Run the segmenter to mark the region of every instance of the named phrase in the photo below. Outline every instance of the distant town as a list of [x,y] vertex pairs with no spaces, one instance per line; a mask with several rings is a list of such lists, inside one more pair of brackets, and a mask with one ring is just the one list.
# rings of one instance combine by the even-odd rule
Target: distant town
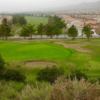
[[69,27],[73,25],[75,25],[77,28],[79,32],[78,38],[79,36],[81,39],[82,33],[82,31],[81,31],[85,24],[86,26],[87,24],[91,26],[93,30],[91,30],[95,33],[91,36],[96,37],[100,37],[100,35],[99,35],[100,33],[97,33],[99,31],[95,31],[99,29],[100,25],[100,13],[98,12],[92,12],[94,13],[90,12],[84,12],[86,13],[82,12],[55,12],[57,13],[52,12],[44,13],[40,12],[36,12],[32,13],[33,12],[29,13],[31,12],[27,13],[15,13],[11,14],[7,13],[6,15],[6,13],[2,14],[0,14],[0,24],[1,24],[3,19],[6,18],[7,18],[8,22],[12,23],[11,22],[12,20],[14,15],[23,16],[39,17],[42,17],[55,16],[55,15],[61,18],[66,22],[68,28]]

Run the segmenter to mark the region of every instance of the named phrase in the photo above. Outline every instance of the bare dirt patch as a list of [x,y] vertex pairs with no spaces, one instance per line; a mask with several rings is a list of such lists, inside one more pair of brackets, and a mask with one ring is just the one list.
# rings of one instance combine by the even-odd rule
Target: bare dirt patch
[[54,62],[46,61],[25,61],[24,64],[25,67],[34,68],[38,68],[36,67],[41,68],[50,67],[58,65]]
[[91,51],[89,50],[85,48],[83,48],[87,45],[85,44],[70,44],[72,43],[68,44],[64,42],[59,42],[61,41],[57,42],[53,42],[56,44],[64,46],[66,48],[70,48],[74,49],[79,52],[89,53]]

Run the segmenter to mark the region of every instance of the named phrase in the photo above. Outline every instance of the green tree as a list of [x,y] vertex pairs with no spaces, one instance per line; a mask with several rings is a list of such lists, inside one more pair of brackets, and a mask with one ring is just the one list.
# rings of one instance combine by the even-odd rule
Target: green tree
[[26,25],[27,23],[27,22],[24,16],[20,16],[19,19],[19,24],[22,25]]
[[24,36],[24,39],[26,37],[30,37],[32,40],[32,36],[35,32],[35,28],[34,25],[28,24],[30,25],[27,25],[23,26],[21,32],[20,36]]
[[52,25],[48,24],[46,24],[45,27],[44,31],[45,29],[45,34],[50,37],[52,38],[54,34],[53,32],[54,28]]
[[76,39],[74,38],[78,36],[78,30],[77,29],[73,24],[68,30],[67,34],[68,34],[69,37],[72,37],[72,39]]
[[22,25],[26,25],[27,23],[27,22],[24,16],[15,16],[17,15],[13,16],[12,22],[14,22],[12,23],[16,25],[17,24]]
[[37,32],[40,36],[41,34],[41,39],[42,37],[42,36],[44,33],[44,25],[41,23],[40,23],[37,28]]
[[10,37],[11,35],[10,31],[11,33],[11,28],[9,24],[7,23],[7,19],[5,17],[2,21],[2,24],[0,26],[0,35],[1,37],[5,37],[6,41],[9,35]]
[[21,32],[20,36],[23,36],[25,38],[29,36],[29,34],[26,26],[23,26],[21,30]]
[[54,17],[50,16],[48,20],[48,22],[46,26],[45,27],[46,34],[52,38],[54,34],[55,35],[58,36],[58,35],[63,33],[63,29],[66,28],[66,24],[64,20],[61,20],[63,19],[57,16],[52,16]]
[[82,30],[82,33],[86,35],[87,39],[89,40],[93,33],[92,29],[90,25],[85,25]]

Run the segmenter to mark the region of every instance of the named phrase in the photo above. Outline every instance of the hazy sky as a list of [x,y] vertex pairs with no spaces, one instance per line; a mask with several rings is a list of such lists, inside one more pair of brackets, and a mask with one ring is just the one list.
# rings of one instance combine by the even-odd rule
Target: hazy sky
[[0,12],[14,12],[29,11],[42,11],[47,10],[47,11],[51,10],[65,6],[67,6],[80,3],[87,2],[91,2],[98,1],[100,0],[0,0]]

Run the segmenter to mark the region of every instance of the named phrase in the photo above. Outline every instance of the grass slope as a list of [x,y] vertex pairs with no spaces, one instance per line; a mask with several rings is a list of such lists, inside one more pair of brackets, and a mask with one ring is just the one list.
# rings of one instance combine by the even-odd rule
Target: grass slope
[[68,74],[69,70],[74,70],[72,69],[77,68],[81,70],[87,74],[89,78],[94,80],[95,79],[100,78],[100,39],[94,39],[88,42],[87,40],[80,40],[70,41],[60,40],[60,42],[64,42],[67,45],[75,44],[79,46],[80,45],[81,47],[83,43],[85,45],[81,48],[87,49],[91,52],[80,52],[75,49],[64,48],[64,46],[59,45],[52,42],[56,42],[56,40],[52,41],[19,41],[0,41],[0,52],[6,61],[9,62],[15,61],[20,62],[21,60],[21,62],[29,60],[43,60],[56,62],[58,66],[64,68],[66,74],[67,72]]
[[33,24],[37,26],[38,25],[41,23],[46,24],[48,20],[48,18],[46,17],[37,17],[27,16],[25,17],[27,21],[29,24]]

